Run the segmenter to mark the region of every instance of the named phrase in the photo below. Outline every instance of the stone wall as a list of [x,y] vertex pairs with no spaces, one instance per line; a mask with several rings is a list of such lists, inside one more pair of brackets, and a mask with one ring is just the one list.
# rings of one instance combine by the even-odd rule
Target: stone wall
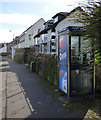
[[14,60],[19,63],[24,63],[24,61],[25,49],[21,49],[23,48],[19,49],[16,49],[15,53]]

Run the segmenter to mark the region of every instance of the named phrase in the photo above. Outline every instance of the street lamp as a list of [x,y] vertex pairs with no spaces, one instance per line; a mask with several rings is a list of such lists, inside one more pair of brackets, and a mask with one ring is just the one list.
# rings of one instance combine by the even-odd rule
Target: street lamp
[[[15,50],[14,46],[14,42],[13,43],[12,41],[11,50],[12,48],[12,59],[14,59]],[[12,32],[13,35],[12,38],[13,36],[13,42],[14,41],[14,32],[13,33],[12,30],[9,30],[9,32]]]
[[12,35],[13,41],[15,36],[13,31],[11,30],[8,31],[12,33]]

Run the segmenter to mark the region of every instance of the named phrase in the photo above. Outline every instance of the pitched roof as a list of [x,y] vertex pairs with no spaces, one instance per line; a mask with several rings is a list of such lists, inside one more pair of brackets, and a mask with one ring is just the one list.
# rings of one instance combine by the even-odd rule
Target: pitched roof
[[51,18],[54,18],[59,15],[64,16],[66,16],[68,12],[60,12],[58,13]]
[[21,36],[33,26],[41,20],[41,19],[45,22],[46,21],[42,18],[41,17],[40,19],[28,28],[19,36]]
[[53,22],[53,20],[51,19],[47,21],[44,23],[44,24],[48,22]]
[[63,18],[49,27],[43,30],[33,37],[36,38],[34,37],[39,37],[41,34],[46,33],[47,33],[48,30],[53,29],[56,27],[59,22],[66,18],[67,15],[68,17],[71,13],[76,11],[77,10],[83,11],[83,9],[79,6],[77,7],[70,12],[69,13],[67,12],[60,12],[53,16],[52,18],[54,18],[59,15],[63,15],[65,17]]
[[43,30],[36,35],[35,34],[34,38],[37,37],[38,37],[42,34],[47,33],[48,30],[53,29],[57,26],[58,23],[64,19],[64,18],[60,20],[55,23],[47,28]]
[[43,30],[36,35],[35,34],[34,38],[37,37],[38,37],[42,34],[47,33],[48,30],[53,29],[56,27],[57,23],[54,23],[54,24],[47,28]]

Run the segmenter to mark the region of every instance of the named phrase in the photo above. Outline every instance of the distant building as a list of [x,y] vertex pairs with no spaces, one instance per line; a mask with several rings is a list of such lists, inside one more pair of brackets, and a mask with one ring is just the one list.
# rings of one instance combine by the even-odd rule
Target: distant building
[[45,20],[42,18],[37,21],[37,22],[32,25],[21,34],[21,35],[17,37],[10,43],[10,47],[12,52],[11,51],[12,55],[12,59],[14,59],[15,51],[17,48],[28,48],[32,47],[35,43],[35,41],[34,36],[45,28],[44,27]]
[[44,29],[44,25],[43,25],[45,22],[46,21],[42,18],[40,19],[26,30],[19,36],[20,41],[19,39],[18,49],[19,48],[28,48],[34,45],[35,43],[35,41],[34,36],[38,33]]
[[16,36],[14,40],[13,38],[13,40],[10,44],[9,52],[11,50],[12,59],[14,59],[15,52],[18,47],[19,42],[20,40],[18,35],[17,38]]

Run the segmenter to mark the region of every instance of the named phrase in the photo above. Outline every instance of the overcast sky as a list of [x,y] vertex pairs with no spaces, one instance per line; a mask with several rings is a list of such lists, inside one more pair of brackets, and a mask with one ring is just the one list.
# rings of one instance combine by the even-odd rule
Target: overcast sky
[[35,23],[38,19],[42,18],[46,21],[50,19],[58,12],[67,12],[71,11],[71,10],[79,5],[82,1],[84,2],[85,0],[0,0],[0,43],[3,42],[8,42],[12,41],[13,37],[19,35],[31,25]]

